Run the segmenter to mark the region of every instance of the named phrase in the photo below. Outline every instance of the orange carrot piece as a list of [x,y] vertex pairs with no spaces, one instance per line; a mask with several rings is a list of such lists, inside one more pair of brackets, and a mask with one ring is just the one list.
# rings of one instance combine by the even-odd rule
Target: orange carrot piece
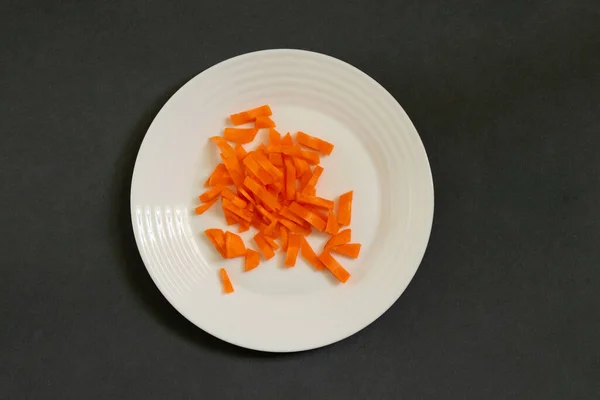
[[340,225],[344,225],[346,226],[350,225],[351,221],[352,206],[353,196],[353,191],[350,191],[344,194],[339,197],[338,208],[338,221]]
[[318,207],[328,209],[334,209],[334,201],[330,200],[319,197],[311,196],[298,192],[296,195],[297,202],[304,204],[309,204]]
[[315,206],[310,204],[304,204],[304,207],[318,216],[326,223],[328,218],[327,210]]
[[243,241],[241,237],[234,233],[227,231],[225,234],[225,240],[226,258],[233,258],[238,257],[245,256],[246,252],[246,248]]
[[327,223],[325,230],[328,234],[332,235],[337,235],[339,231],[339,225],[336,217],[331,208],[328,212],[328,216]]
[[285,172],[285,196],[286,200],[294,200],[296,192],[296,171],[293,162],[290,158],[286,157],[284,158]]
[[222,137],[218,136],[215,136],[210,138],[218,147],[223,155],[228,158],[231,157],[235,157],[235,151],[227,141]]
[[230,141],[241,144],[249,143],[253,141],[258,131],[258,128],[224,128],[224,139]]
[[195,209],[195,213],[198,215],[200,215],[202,214],[212,206],[217,200],[217,198],[215,198],[210,201],[201,205],[196,207]]
[[291,146],[284,146],[282,141],[281,152],[287,155],[299,157],[305,160],[312,165],[316,165],[320,163],[320,158],[319,153],[302,150],[299,146],[295,145]]
[[230,279],[225,269],[221,267],[220,271],[220,275],[223,287],[223,291],[227,294],[235,292],[234,291],[234,289]]
[[259,107],[241,112],[236,114],[231,114],[230,117],[231,120],[234,125],[239,125],[250,122],[254,121],[257,117],[262,116],[268,116],[272,115],[272,111],[268,105],[264,105]]
[[296,141],[301,145],[318,151],[326,155],[330,155],[334,147],[334,145],[330,143],[319,138],[308,135],[303,132],[297,132]]
[[247,249],[246,251],[245,258],[245,271],[247,272],[257,267],[260,263],[260,253],[257,252],[251,249]]
[[309,173],[310,171],[310,166],[307,161],[301,158],[297,157],[293,157],[294,167],[295,165],[296,171],[296,177],[299,178],[305,173],[308,171]]
[[209,239],[212,243],[216,250],[220,253],[223,258],[225,258],[225,245],[224,232],[220,229],[208,229],[203,232]]
[[[299,185],[298,190],[302,192],[306,189],[306,187],[310,180],[313,174],[310,170],[310,169],[304,173],[299,179]],[[310,194],[307,191],[306,194]]]
[[240,219],[238,233],[242,233],[248,231],[250,227],[250,222],[242,219]]
[[325,251],[318,256],[320,260],[325,266],[340,282],[345,283],[348,279],[350,277],[350,273],[341,265],[335,259],[328,251]]
[[258,232],[254,237],[254,240],[256,244],[265,258],[266,259],[268,260],[272,258],[275,254],[272,247],[268,244],[262,232]]
[[279,167],[283,166],[284,165],[282,155],[279,153],[270,153],[269,156],[269,160],[274,166]]
[[222,196],[232,202],[232,204],[239,208],[243,209],[246,208],[248,203],[244,200],[231,191],[229,188],[224,188],[222,191]]
[[269,147],[272,146],[279,147],[281,144],[281,135],[276,129],[272,128],[270,129],[269,130],[269,139],[268,143]]
[[303,219],[299,217],[288,209],[285,205],[279,211],[279,215],[301,226],[305,226],[307,223]]
[[325,245],[325,250],[327,250],[333,247],[336,247],[350,242],[351,238],[351,229],[345,229],[337,234],[337,235],[331,237]]
[[288,242],[288,246],[286,255],[284,263],[284,266],[291,267],[295,266],[297,257],[300,247],[301,242],[303,238],[302,236],[294,234],[289,236]]
[[282,243],[281,246],[282,251],[287,251],[288,245],[288,239],[289,235],[288,234],[288,230],[282,224],[280,227],[280,235]]
[[320,231],[324,230],[326,226],[326,222],[319,216],[306,208],[295,202],[292,202],[289,207],[289,210],[298,216],[306,221]]
[[234,185],[234,181],[233,180],[227,171],[225,171],[225,173],[219,176],[214,177],[209,179],[209,180],[205,186],[209,187]]
[[293,146],[294,144],[293,139],[290,134],[289,131],[281,140],[280,144],[282,145],[280,146]]
[[244,186],[246,187],[260,199],[262,203],[272,210],[277,210],[281,207],[276,197],[270,193],[256,181],[250,177],[247,176],[244,181]]
[[277,243],[274,239],[270,237],[265,235],[264,238],[267,243],[275,250],[279,249],[279,245]]
[[275,219],[263,230],[263,233],[266,235],[272,236],[274,234],[278,221],[279,220]]
[[255,204],[255,200],[254,199],[245,189],[241,188],[238,187],[237,189],[239,194],[245,199],[250,203],[248,204]]
[[199,196],[200,201],[204,203],[208,202],[218,197],[225,188],[224,186],[216,186]]
[[223,208],[228,210],[230,211],[237,216],[247,221],[251,221],[252,219],[252,214],[245,209],[243,209],[234,205],[231,201],[225,198],[224,197],[222,201],[223,203]]
[[268,172],[264,170],[256,160],[255,156],[256,152],[251,152],[244,160],[244,164],[252,173],[255,176],[260,180],[263,185],[266,185],[274,182],[272,176]]
[[276,180],[280,180],[283,179],[283,175],[269,160],[265,155],[260,152],[256,152],[252,155],[256,161],[260,166],[262,168],[270,175]]
[[240,163],[235,154],[230,157],[225,156],[222,152],[221,157],[230,176],[236,186],[240,187],[243,182],[243,171]]
[[274,128],[276,125],[274,121],[270,118],[267,116],[258,116],[255,121],[255,128],[259,129],[266,128]]
[[204,186],[206,187],[215,186],[215,185],[212,181],[218,177],[225,175],[229,176],[229,175],[224,164],[220,163],[215,168],[207,180]]
[[244,158],[246,157],[248,153],[240,143],[237,143],[234,149],[236,154],[236,156],[239,162],[243,162]]
[[257,211],[270,223],[278,219],[270,213],[263,207],[261,205],[257,205],[256,208]]
[[317,165],[314,170],[310,179],[303,189],[304,194],[309,194],[309,191],[315,189],[319,179],[321,175],[324,170],[321,166]]
[[334,247],[331,248],[331,252],[332,251],[354,258],[358,258],[361,248],[361,244],[359,243],[348,243]]
[[305,237],[302,237],[301,248],[301,254],[304,259],[312,265],[315,269],[319,270],[323,270],[325,267],[316,254],[308,242]]
[[291,233],[298,234],[305,236],[310,234],[311,233],[311,229],[310,227],[306,227],[297,224],[284,218],[280,218],[282,219],[279,219],[279,223],[287,228]]
[[239,221],[244,221],[244,220],[240,218],[227,209],[223,208],[226,222],[227,225],[233,225],[237,223],[239,223]]

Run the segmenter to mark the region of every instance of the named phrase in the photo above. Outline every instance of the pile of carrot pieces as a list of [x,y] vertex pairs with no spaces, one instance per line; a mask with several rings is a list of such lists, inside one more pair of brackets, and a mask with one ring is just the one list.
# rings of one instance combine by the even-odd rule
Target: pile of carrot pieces
[[[245,257],[245,271],[250,271],[259,266],[262,257],[269,261],[278,249],[286,253],[284,266],[294,267],[299,254],[317,270],[327,269],[341,282],[345,283],[351,275],[332,255],[332,251],[355,259],[360,255],[361,243],[351,243],[351,229],[339,230],[343,226],[349,226],[351,221],[353,190],[339,196],[337,215],[334,211],[334,201],[317,196],[316,187],[323,170],[320,164],[320,155],[330,155],[334,148],[333,144],[298,131],[295,142],[289,132],[282,137],[271,118],[272,112],[268,104],[260,107],[229,116],[234,126],[253,123],[254,127],[242,128],[224,128],[224,135],[209,138],[219,149],[222,163],[218,164],[204,185],[208,190],[198,197],[202,204],[195,208],[196,214],[202,214],[220,199],[222,208],[227,225],[238,225],[238,234],[247,231],[253,226],[258,232],[254,236],[253,240],[260,253],[247,247],[242,238],[233,232],[216,229],[208,229],[204,232],[223,258]],[[330,235],[321,254],[317,255],[305,238],[312,233],[313,229]],[[248,151],[242,146],[253,141],[259,130],[264,128],[269,129],[268,144],[260,144],[254,151]],[[222,268],[220,272],[224,293],[232,293],[234,289],[226,270]]]

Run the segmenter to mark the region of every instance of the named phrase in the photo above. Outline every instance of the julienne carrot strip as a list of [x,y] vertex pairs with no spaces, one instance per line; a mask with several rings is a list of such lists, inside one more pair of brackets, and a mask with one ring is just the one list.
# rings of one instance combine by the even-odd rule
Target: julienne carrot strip
[[325,251],[318,256],[320,260],[325,266],[340,282],[345,283],[348,279],[350,277],[350,273],[338,263],[328,251]]
[[320,152],[329,156],[333,150],[334,145],[330,143],[316,137],[311,136],[299,131],[296,138],[299,144],[312,149]]
[[295,266],[297,257],[303,237],[299,235],[291,234],[288,240],[288,246],[286,255],[284,263],[284,266],[291,267]]
[[226,270],[222,267],[220,270],[220,275],[222,283],[223,289],[223,290],[226,294],[233,293],[234,289]]
[[257,117],[262,116],[268,116],[272,115],[272,111],[268,105],[264,105],[259,107],[245,111],[235,114],[231,114],[230,117],[231,120],[234,125],[240,125],[246,123],[255,121]]
[[301,253],[302,257],[314,267],[318,270],[323,270],[325,267],[304,236],[302,237],[301,246]]
[[260,253],[257,252],[251,249],[247,249],[246,251],[245,260],[245,270],[246,272],[251,270],[257,267],[260,263]]
[[344,194],[339,197],[338,208],[338,221],[340,225],[344,225],[346,226],[350,225],[351,219],[352,206],[353,196],[353,191],[350,191]]
[[[347,192],[339,197],[337,212],[333,212],[335,202],[317,195],[316,187],[324,170],[320,165],[320,154],[330,155],[335,145],[300,131],[293,137],[289,132],[283,136],[275,129],[275,124],[271,118],[272,112],[268,105],[230,115],[233,125],[252,123],[249,127],[225,127],[223,135],[209,138],[218,148],[222,162],[217,165],[204,184],[208,189],[198,197],[202,204],[194,209],[199,214],[203,213],[219,199],[227,225],[238,225],[239,234],[253,227],[259,232],[252,235],[258,251],[248,248],[238,234],[220,229],[206,229],[205,234],[223,258],[245,257],[244,270],[249,272],[260,264],[262,255],[266,260],[273,258],[276,250],[286,252],[284,265],[290,267],[296,266],[298,253],[317,270],[327,269],[342,282],[346,282],[350,275],[329,252],[335,252],[351,258],[358,258],[361,248],[361,243],[350,243],[351,229],[340,230],[340,225],[350,225],[351,219],[353,192]],[[325,231],[330,237],[325,244],[323,254],[317,255],[306,238],[313,232],[313,228],[319,231]],[[268,128],[268,142],[260,145],[253,150],[244,148],[243,144],[252,142],[256,137],[258,129]],[[226,272],[223,268],[220,272],[225,293],[233,292],[233,286]]]
[[208,202],[196,207],[195,209],[195,213],[198,215],[200,215],[202,214],[212,206],[218,199],[219,198],[214,198]]
[[361,247],[361,243],[348,243],[346,244],[345,244],[334,247],[331,248],[331,251],[335,252],[354,258],[358,258],[360,251]]
[[230,141],[240,144],[244,144],[253,141],[258,131],[258,128],[225,128],[224,133],[224,139]]
[[266,128],[274,128],[276,125],[272,119],[267,116],[258,116],[255,121],[255,128],[259,129]]
[[269,245],[265,239],[264,235],[260,232],[254,236],[254,240],[256,244],[265,258],[266,259],[268,260],[272,258],[275,254],[273,248]]
[[327,224],[325,230],[328,234],[332,235],[337,235],[339,231],[339,227],[337,219],[335,215],[332,210],[328,210],[328,215]]
[[325,245],[325,250],[327,250],[333,247],[336,247],[350,242],[351,238],[351,229],[347,229],[340,232],[336,235],[331,237]]

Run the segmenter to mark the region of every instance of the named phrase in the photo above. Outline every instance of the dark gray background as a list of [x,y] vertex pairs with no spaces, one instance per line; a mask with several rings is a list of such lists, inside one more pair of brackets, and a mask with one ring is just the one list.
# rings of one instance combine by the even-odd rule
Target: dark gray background
[[[11,399],[168,399],[600,399],[600,3],[596,1],[355,1],[328,3],[313,1],[36,1],[0,1],[0,175],[1,179],[0,302],[0,397]],[[281,47],[301,48],[329,54],[357,66],[385,86],[412,117],[429,154],[436,189],[436,210],[430,245],[418,273],[399,301],[373,325],[343,342],[316,351],[287,355],[270,355],[239,349],[208,336],[181,317],[163,298],[146,274],[131,233],[128,197],[133,163],[146,129],[164,102],[187,80],[217,62],[248,51]]]

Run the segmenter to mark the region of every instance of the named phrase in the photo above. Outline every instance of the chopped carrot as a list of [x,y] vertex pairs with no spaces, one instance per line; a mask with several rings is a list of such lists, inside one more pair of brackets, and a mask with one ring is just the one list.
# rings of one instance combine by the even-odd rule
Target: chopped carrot
[[293,140],[289,132],[281,139],[281,146],[293,146],[294,144]]
[[224,136],[225,140],[231,141],[236,143],[243,144],[253,141],[258,131],[258,128],[225,128],[224,132]]
[[326,222],[321,219],[321,217],[297,203],[296,202],[292,202],[289,207],[289,210],[298,216],[303,219],[316,228],[320,231],[324,230],[326,226]]
[[350,225],[351,219],[352,207],[353,195],[353,191],[350,191],[344,194],[339,197],[338,208],[338,221],[340,225],[344,225],[346,226]]
[[325,230],[328,234],[332,235],[336,235],[339,231],[339,225],[336,217],[331,208],[328,212],[328,216],[327,223]]
[[309,194],[308,192],[315,189],[319,179],[321,175],[324,170],[322,167],[317,165],[314,170],[310,179],[306,185],[305,185],[303,190],[304,194]]
[[307,223],[303,219],[299,217],[288,209],[288,208],[284,206],[279,211],[279,215],[301,226],[305,226]]
[[244,221],[245,220],[241,219],[234,214],[230,211],[224,208],[223,208],[226,224],[230,226],[236,224],[237,222],[238,224],[240,220]]
[[272,111],[268,105],[264,105],[259,107],[245,111],[235,114],[231,114],[230,117],[231,120],[234,125],[239,125],[250,122],[255,121],[257,117],[262,116],[268,116],[272,115]]
[[276,125],[272,119],[267,116],[258,116],[255,121],[255,128],[259,129],[266,128],[274,128]]
[[257,252],[251,249],[246,249],[245,260],[245,270],[246,272],[251,270],[257,267],[260,263],[260,253]]
[[244,181],[244,186],[248,188],[252,192],[268,207],[273,210],[277,210],[281,207],[277,200],[277,198],[271,194],[263,187],[257,182],[250,177],[247,176]]
[[295,165],[296,171],[296,177],[299,178],[305,173],[311,171],[310,166],[307,161],[301,158],[297,157],[293,157],[294,167]]
[[224,186],[218,185],[220,186],[216,186],[199,196],[200,201],[204,203],[208,202],[218,197],[225,188]]
[[219,229],[208,229],[204,231],[205,235],[209,238],[216,250],[220,253],[223,258],[225,258],[225,243],[224,234],[223,230]]
[[256,208],[257,211],[270,223],[277,219],[276,217],[269,212],[263,207],[261,205],[257,205]]
[[288,246],[286,255],[284,263],[284,266],[292,267],[295,266],[298,252],[299,252],[301,242],[303,238],[302,236],[294,234],[289,236],[288,242]]
[[275,250],[279,249],[279,245],[277,243],[274,239],[270,237],[265,235],[264,238],[267,243]]
[[250,213],[246,210],[236,206],[229,200],[225,198],[224,197],[222,201],[223,203],[223,207],[239,217],[247,221],[251,221],[252,219],[252,214]]
[[231,157],[235,157],[235,151],[227,141],[222,137],[215,136],[210,138],[218,147],[223,155],[228,158]]
[[281,246],[282,251],[287,251],[288,245],[288,231],[286,227],[282,225],[280,227],[280,234],[282,243]]
[[325,266],[340,282],[345,283],[351,275],[343,266],[338,263],[328,251],[325,251],[318,256],[320,260]]
[[291,221],[282,218],[282,219],[279,220],[279,223],[287,228],[292,233],[303,235],[309,235],[311,232],[311,228],[307,228],[303,226],[297,224]]
[[286,200],[294,200],[296,192],[296,173],[295,168],[291,159],[287,157],[284,157],[285,173],[285,196]]
[[232,258],[244,256],[246,253],[246,248],[243,241],[241,237],[234,233],[227,231],[225,234],[225,240],[226,258]]
[[359,255],[361,247],[361,244],[357,243],[348,243],[334,247],[331,248],[332,251],[348,256],[353,258],[357,258]]
[[238,232],[241,233],[248,231],[250,227],[250,222],[249,222],[245,220],[240,220],[239,223],[239,227]]
[[315,206],[310,204],[304,204],[304,207],[310,211],[311,211],[323,220],[326,225],[328,218],[327,210]]
[[234,291],[234,289],[229,277],[225,269],[221,267],[220,271],[220,275],[223,287],[223,291],[227,294],[235,292]]
[[334,145],[321,139],[308,135],[302,132],[298,132],[296,137],[299,144],[306,147],[316,150],[326,155],[330,155],[334,147]]
[[270,153],[269,156],[269,160],[274,166],[279,167],[283,166],[284,165],[282,155],[279,153]]
[[195,213],[198,215],[202,214],[212,206],[217,200],[217,198],[215,198],[206,203],[196,207],[195,209]]
[[310,204],[317,207],[328,209],[334,209],[334,202],[320,197],[311,196],[301,193],[303,192],[298,192],[296,195],[297,202],[305,204]]
[[325,267],[304,236],[302,237],[301,248],[301,253],[302,257],[314,267],[318,270],[323,270]]
[[247,200],[248,200],[249,204],[255,204],[255,200],[254,199],[244,188],[240,188],[238,187],[237,189],[239,194]]
[[246,157],[248,153],[240,143],[237,143],[234,149],[236,154],[236,156],[239,162],[243,162],[244,158]]
[[263,231],[265,235],[269,235],[270,236],[274,234],[275,230],[276,226],[277,228],[278,220],[276,219],[272,221]]
[[236,156],[226,157],[222,152],[221,156],[226,168],[234,183],[239,188],[243,182],[243,172],[239,161]]
[[230,189],[225,187],[222,191],[222,196],[228,200],[231,201],[232,204],[241,209],[246,208],[248,203],[244,200],[231,191]]
[[268,260],[272,258],[275,254],[272,247],[268,244],[262,232],[258,232],[254,237],[254,240],[256,244],[265,258],[266,259]]
[[350,242],[351,238],[351,229],[345,229],[337,234],[337,235],[331,237],[325,245],[325,250],[327,250],[333,247],[336,247]]
[[229,175],[226,168],[224,164],[220,163],[215,168],[207,180],[204,186],[206,187],[215,186],[214,182],[212,182],[216,179],[221,177],[225,175],[229,177]]
[[269,146],[279,147],[281,144],[281,134],[276,130],[272,128],[270,129],[269,130]]
[[254,154],[257,152],[253,152],[244,159],[244,164],[252,173],[256,177],[260,180],[263,185],[267,185],[268,184],[273,183],[273,178],[268,172],[264,170],[256,160]]

